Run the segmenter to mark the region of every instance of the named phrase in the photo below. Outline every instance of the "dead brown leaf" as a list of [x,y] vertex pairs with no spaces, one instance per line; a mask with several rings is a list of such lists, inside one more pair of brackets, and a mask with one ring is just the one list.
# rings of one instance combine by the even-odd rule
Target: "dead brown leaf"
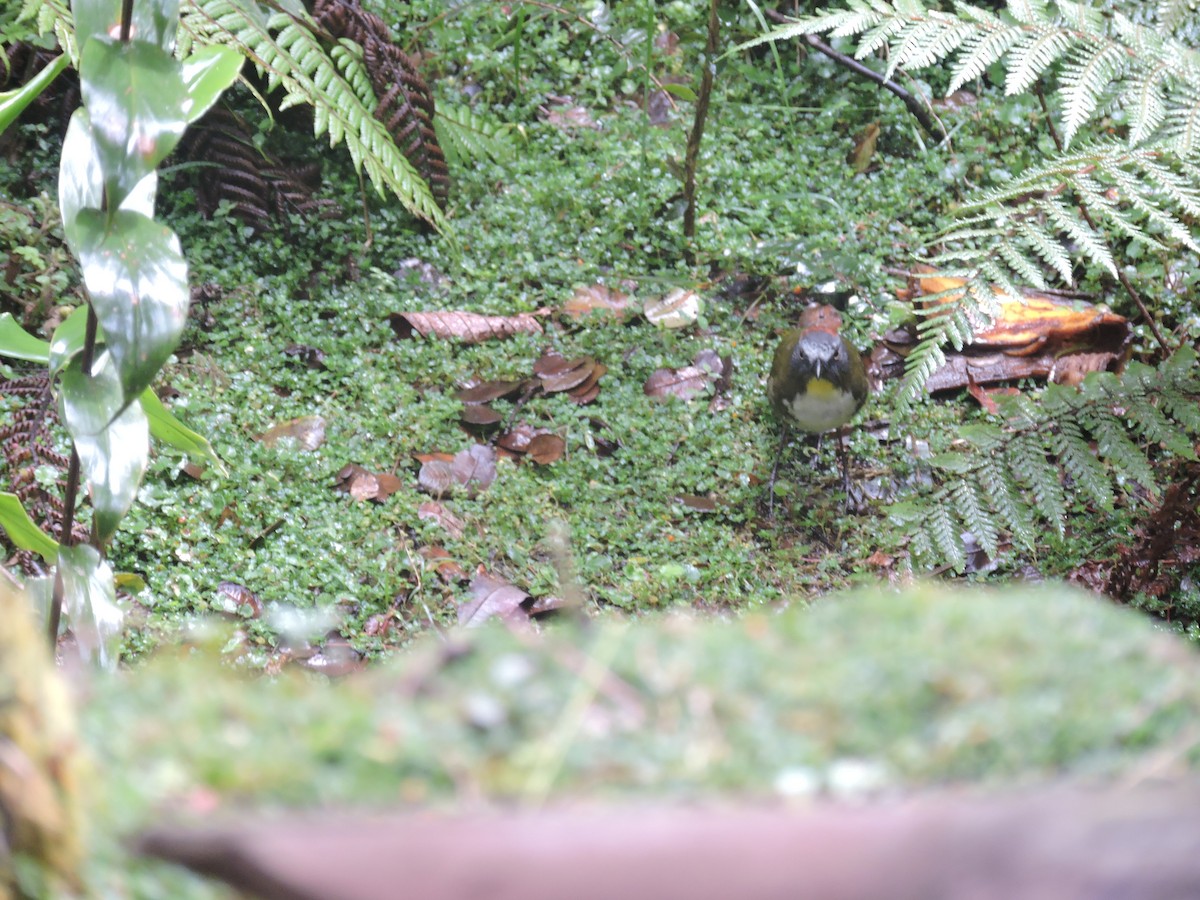
[[444,547],[434,545],[432,546],[423,546],[418,550],[419,554],[436,573],[442,581],[448,583],[466,580],[469,575]]
[[458,607],[458,623],[466,627],[476,627],[496,616],[510,626],[524,625],[528,620],[528,614],[522,605],[529,597],[528,593],[506,582],[482,572],[472,580],[470,587],[472,598]]
[[871,167],[880,131],[879,122],[872,122],[856,138],[854,146],[847,156],[847,161],[858,175],[865,172]]
[[325,363],[325,352],[317,348],[306,345],[293,343],[284,348],[283,352],[285,356],[293,358],[310,369],[321,371],[329,371]]
[[230,615],[253,619],[257,619],[261,617],[263,610],[262,603],[255,593],[243,585],[229,581],[221,581],[218,587],[217,596],[218,608],[220,612]]
[[716,385],[727,377],[729,363],[713,350],[705,349],[697,353],[692,365],[682,367],[677,369],[661,368],[652,373],[644,385],[644,393],[648,396],[658,399],[674,396],[685,400],[692,399],[707,390],[710,385]]
[[281,441],[290,440],[295,442],[297,449],[310,452],[315,451],[325,442],[326,432],[326,420],[319,415],[298,417],[275,425],[257,438],[265,445],[274,449]]
[[335,489],[346,492],[357,501],[373,500],[381,502],[401,488],[402,483],[398,477],[390,473],[374,473],[357,464],[348,464],[341,469],[336,476]]
[[591,377],[599,364],[592,357],[578,357],[568,360],[557,354],[546,354],[535,363],[534,370],[540,380],[543,391],[550,393],[569,391],[580,386]]
[[538,318],[549,314],[549,309],[542,309],[531,313],[522,313],[511,316],[492,316],[460,311],[450,311],[395,313],[389,315],[388,319],[396,335],[402,339],[410,339],[415,335],[457,340],[466,343],[476,343],[507,338],[519,333],[541,334],[544,330]]
[[485,404],[464,404],[460,417],[461,421],[469,425],[484,426],[490,426],[498,424],[503,421],[503,416],[491,407]]
[[564,455],[566,446],[564,439],[555,433],[541,433],[533,437],[528,443],[527,452],[530,458],[539,465],[547,465],[556,461]]
[[567,131],[579,129],[599,129],[599,125],[593,118],[589,110],[579,105],[572,105],[573,101],[568,97],[551,97],[551,105],[539,107],[539,112],[543,120],[556,127]]
[[418,508],[418,518],[433,521],[440,525],[453,538],[459,538],[464,534],[465,523],[440,503],[427,501],[420,504]]
[[489,380],[457,391],[456,397],[465,404],[483,404],[518,394],[526,383],[525,381],[503,380]]
[[634,312],[629,295],[621,291],[602,284],[598,284],[577,288],[571,298],[561,307],[564,314],[578,320],[595,312],[600,312],[619,321],[624,319]]

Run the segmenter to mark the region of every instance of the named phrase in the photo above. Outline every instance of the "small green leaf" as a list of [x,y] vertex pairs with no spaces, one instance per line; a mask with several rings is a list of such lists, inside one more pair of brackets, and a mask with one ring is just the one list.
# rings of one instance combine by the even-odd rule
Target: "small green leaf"
[[107,219],[100,211],[85,209],[78,214],[79,256],[86,285],[110,351],[117,364],[128,402],[143,392],[175,348],[186,323],[189,300],[186,265],[177,237],[170,229],[140,213],[120,210]]
[[2,313],[0,317],[0,356],[37,363],[47,363],[50,353],[50,344],[30,334],[21,327],[10,313]]
[[208,440],[185,426],[167,409],[151,388],[147,388],[142,394],[140,399],[141,405],[148,418],[150,433],[156,439],[186,453],[191,457],[198,457],[210,461],[217,469],[222,476],[228,476],[228,471]]
[[688,102],[694,102],[697,98],[695,91],[689,86],[682,84],[666,83],[661,86],[663,90]]
[[232,48],[218,45],[210,45],[200,49],[182,62],[182,76],[186,86],[187,99],[185,106],[188,123],[194,123],[209,110],[219,97],[239,76],[244,60],[243,55]]
[[139,182],[159,165],[176,145],[186,126],[184,111],[186,92],[179,61],[156,45],[137,41],[124,44],[107,37],[91,37],[83,47],[79,72],[81,95],[88,110],[93,136],[101,167],[109,206],[119,206]]
[[61,54],[48,64],[32,79],[16,90],[4,92],[0,92],[0,133],[4,132],[20,115],[23,110],[69,65],[69,59],[65,54]]
[[59,544],[38,527],[28,515],[16,494],[4,492],[0,494],[0,526],[14,545],[21,549],[38,553],[46,563],[52,564],[57,556]]
[[149,437],[147,418],[139,404],[126,405],[121,381],[110,353],[106,352],[95,360],[91,376],[84,374],[78,356],[67,367],[61,380],[60,399],[62,418],[74,441],[82,473],[87,477],[94,513],[94,530],[100,543],[106,543],[133,502],[148,463]]
[[120,637],[124,615],[116,604],[114,581],[111,569],[94,547],[85,544],[59,547],[58,570],[63,582],[64,612],[83,654],[89,659],[94,653],[103,667],[110,667],[117,662],[111,651],[116,639]]
[[88,307],[86,304],[75,309],[59,326],[55,331],[50,345],[49,356],[49,367],[52,375],[57,373],[81,351],[85,340]]

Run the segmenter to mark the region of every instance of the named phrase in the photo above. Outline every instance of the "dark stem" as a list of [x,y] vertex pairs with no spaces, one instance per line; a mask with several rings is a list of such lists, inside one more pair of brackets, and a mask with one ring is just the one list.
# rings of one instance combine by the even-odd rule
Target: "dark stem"
[[[72,448],[64,497],[64,510],[59,532],[60,545],[73,546],[72,534],[74,529],[74,515],[80,476],[80,462],[77,452]],[[61,565],[56,568],[54,585],[47,623],[47,633],[52,653],[56,652],[58,631],[60,626],[64,592]]]
[[[1136,305],[1153,336],[1165,354],[1170,354],[1171,348],[1158,328],[1156,323],[1133,283],[1121,267],[1116,267],[1118,281]],[[1063,143],[1053,123],[1053,119],[1040,82],[1035,86],[1035,91],[1046,119],[1049,133],[1059,153],[1064,151]],[[1100,231],[1086,204],[1081,198],[1077,197],[1076,202],[1081,214],[1089,226],[1099,235]]]
[[[695,199],[696,189],[695,180],[700,145],[704,129],[713,85],[719,35],[718,0],[710,0],[710,10],[704,64],[693,124],[688,140],[685,158],[684,198],[686,202],[683,225],[684,236],[690,243],[695,237]],[[689,264],[695,262],[693,249],[689,246],[687,254]]]
[[132,21],[133,0],[122,0],[120,34],[119,38],[122,43],[130,41]]
[[[802,37],[808,45],[850,71],[874,82],[900,99],[909,111],[928,132],[941,140],[945,140],[948,132],[932,114],[924,102],[899,85],[855,59],[839,52],[812,34],[807,34]],[[791,19],[773,10],[763,10],[769,19],[782,23],[790,23]]]
[[[59,537],[60,545],[69,547],[75,544],[73,536],[76,504],[80,481],[80,463],[78,455],[73,446],[64,493],[64,508]],[[52,653],[56,648],[58,631],[60,625],[64,591],[60,566],[56,570],[55,581],[48,618],[47,627]],[[81,352],[81,365],[85,374],[90,376],[96,348],[98,321],[94,310],[89,302],[84,345]]]

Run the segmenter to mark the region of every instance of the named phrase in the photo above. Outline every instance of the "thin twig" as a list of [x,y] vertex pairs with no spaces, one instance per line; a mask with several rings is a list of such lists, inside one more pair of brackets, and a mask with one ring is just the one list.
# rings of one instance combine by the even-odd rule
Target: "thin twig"
[[[928,132],[941,140],[945,140],[948,136],[946,129],[932,114],[924,102],[899,85],[855,59],[837,51],[813,34],[805,34],[802,39],[811,47],[829,58],[839,65],[877,84],[900,99],[909,111]],[[789,23],[794,20],[773,10],[763,10],[767,16],[776,22]]]

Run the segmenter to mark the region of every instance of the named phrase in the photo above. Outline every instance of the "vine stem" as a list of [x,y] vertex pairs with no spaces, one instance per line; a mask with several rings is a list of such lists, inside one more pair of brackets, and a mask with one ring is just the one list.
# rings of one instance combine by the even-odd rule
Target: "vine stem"
[[[71,547],[75,545],[74,537],[75,513],[81,477],[79,455],[73,445],[64,492],[64,509],[59,534],[60,546]],[[55,578],[50,607],[47,618],[47,635],[52,653],[56,653],[58,633],[60,627],[65,590],[60,563],[55,569]],[[98,318],[89,300],[84,343],[81,353],[81,366],[85,375],[90,377],[94,360],[98,329]],[[130,40],[131,34],[133,0],[122,0],[119,38],[124,44]],[[101,202],[107,207],[107,197]]]
[[[1158,328],[1154,319],[1131,280],[1121,267],[1117,265],[1116,269],[1118,281],[1136,305],[1153,336],[1165,354],[1171,354],[1171,348]],[[1063,142],[1055,126],[1042,86],[1039,82],[1034,89],[1045,116],[1049,133],[1059,153],[1064,151]],[[1088,225],[1099,234],[1100,230],[1085,202],[1077,196],[1076,201],[1079,210]]]
[[[686,203],[683,221],[684,236],[690,243],[695,237],[695,180],[700,146],[707,116],[714,78],[719,34],[718,0],[710,0],[708,28],[704,65],[692,128],[688,138],[685,156],[685,167],[684,196]],[[693,250],[689,247],[687,254],[691,263],[695,262]]]

